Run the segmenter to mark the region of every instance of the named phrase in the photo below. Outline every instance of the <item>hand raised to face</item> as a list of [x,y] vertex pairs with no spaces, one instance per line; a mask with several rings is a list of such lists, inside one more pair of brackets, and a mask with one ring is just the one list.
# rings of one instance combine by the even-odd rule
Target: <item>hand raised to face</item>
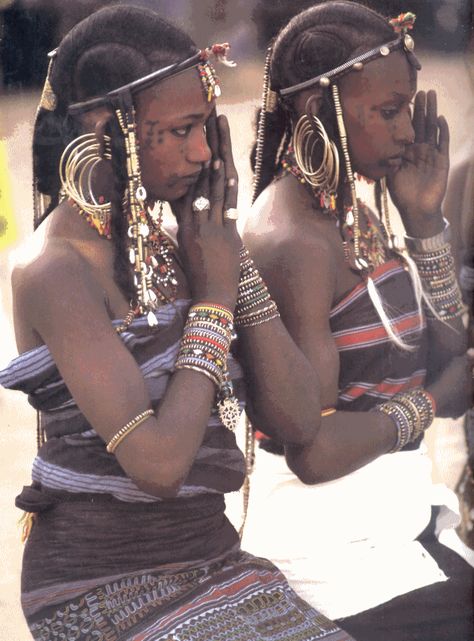
[[204,167],[196,184],[191,187],[183,198],[171,204],[178,221],[178,243],[194,300],[204,300],[222,303],[233,310],[236,301],[240,267],[239,252],[242,243],[236,227],[236,221],[233,217],[229,218],[229,210],[235,210],[237,204],[238,178],[233,159],[229,127],[225,116],[217,117],[214,111],[206,123],[207,142],[211,151],[211,162]]
[[430,225],[436,219],[440,219],[441,204],[446,190],[449,167],[449,129],[445,118],[437,114],[437,99],[435,91],[424,92],[420,91],[416,96],[412,123],[415,134],[414,143],[407,146],[399,169],[388,176],[387,182],[392,199],[399,210],[408,233],[415,236],[427,236],[426,224]]

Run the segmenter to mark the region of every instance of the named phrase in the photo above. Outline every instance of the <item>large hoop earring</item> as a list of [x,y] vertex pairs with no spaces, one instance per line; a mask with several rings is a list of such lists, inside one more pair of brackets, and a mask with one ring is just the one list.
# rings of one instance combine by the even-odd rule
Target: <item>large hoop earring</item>
[[81,210],[99,220],[104,221],[110,217],[111,211],[111,202],[100,202],[101,198],[94,195],[92,185],[92,176],[95,168],[102,160],[111,160],[111,138],[105,134],[103,145],[98,141],[95,134],[89,133],[80,136],[73,140],[64,150],[59,163],[59,174],[63,192],[74,201]]
[[[336,197],[339,180],[339,154],[335,143],[329,137],[321,121],[314,115],[303,114],[296,124],[293,135],[293,143],[296,162],[306,181],[316,190],[321,193],[325,192],[330,197]],[[314,153],[318,146],[322,147],[322,159],[320,165],[315,168],[314,163]]]

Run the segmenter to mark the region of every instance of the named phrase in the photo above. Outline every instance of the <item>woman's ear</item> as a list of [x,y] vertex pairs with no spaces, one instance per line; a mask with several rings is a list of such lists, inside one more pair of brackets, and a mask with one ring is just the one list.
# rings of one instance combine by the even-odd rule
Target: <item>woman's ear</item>
[[98,119],[96,123],[94,129],[95,135],[97,140],[99,144],[99,157],[104,158],[106,150],[106,141],[105,137],[111,120],[113,116],[111,113],[109,113]]
[[300,92],[294,100],[294,110],[298,119],[304,113],[314,116],[317,116],[321,108],[323,100],[323,89],[312,89]]
[[317,117],[321,108],[322,102],[322,94],[314,94],[309,96],[306,102],[305,107],[305,111],[307,115],[313,116]]

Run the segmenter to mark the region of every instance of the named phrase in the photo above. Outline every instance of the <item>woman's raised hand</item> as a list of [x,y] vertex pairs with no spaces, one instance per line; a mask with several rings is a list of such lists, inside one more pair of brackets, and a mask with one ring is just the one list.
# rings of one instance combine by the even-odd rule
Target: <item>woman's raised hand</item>
[[437,114],[437,100],[435,91],[421,92],[416,94],[413,118],[413,126],[415,133],[414,143],[407,146],[402,165],[396,173],[388,177],[387,181],[392,199],[399,211],[408,234],[417,237],[428,237],[437,233],[442,227],[441,206],[446,190],[449,167],[449,130],[447,122],[444,117]]
[[240,268],[239,250],[242,244],[236,225],[236,212],[238,188],[238,178],[233,159],[228,121],[224,115],[217,117],[214,112],[206,122],[207,140],[212,153],[212,158],[208,167],[203,168],[199,180],[179,202],[171,203],[178,220],[178,242],[182,258],[194,301],[205,300],[226,305],[233,311],[236,302]]

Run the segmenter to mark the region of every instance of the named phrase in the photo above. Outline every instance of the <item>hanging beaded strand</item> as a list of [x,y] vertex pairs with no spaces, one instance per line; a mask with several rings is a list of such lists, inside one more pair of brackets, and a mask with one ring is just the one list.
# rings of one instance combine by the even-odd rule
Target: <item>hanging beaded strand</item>
[[347,135],[344,122],[343,115],[338,88],[336,84],[331,84],[332,92],[338,126],[340,141],[343,152],[346,170],[347,179],[349,183],[351,195],[353,223],[353,236],[355,259],[355,266],[362,272],[366,271],[369,267],[367,261],[361,256],[360,249],[360,235],[361,237],[359,218],[359,210],[354,177],[351,164],[348,146]]
[[[133,265],[134,272],[133,277],[136,295],[136,300],[132,302],[135,315],[145,314],[149,325],[156,326],[157,322],[155,312],[159,300],[164,302],[170,299],[153,287],[153,280],[160,282],[159,276],[154,276],[152,253],[146,250],[150,244],[150,226],[147,217],[146,199],[147,195],[141,181],[138,142],[136,134],[135,111],[132,106],[125,114],[118,108],[116,114],[124,137],[126,156],[128,183],[127,187],[128,205],[128,235],[130,244],[129,257]],[[156,254],[160,256],[165,273],[164,277],[175,289],[177,282],[168,253],[168,249],[158,249],[158,241],[163,236],[155,231],[152,233],[151,248],[158,250],[154,257],[157,262]]]

